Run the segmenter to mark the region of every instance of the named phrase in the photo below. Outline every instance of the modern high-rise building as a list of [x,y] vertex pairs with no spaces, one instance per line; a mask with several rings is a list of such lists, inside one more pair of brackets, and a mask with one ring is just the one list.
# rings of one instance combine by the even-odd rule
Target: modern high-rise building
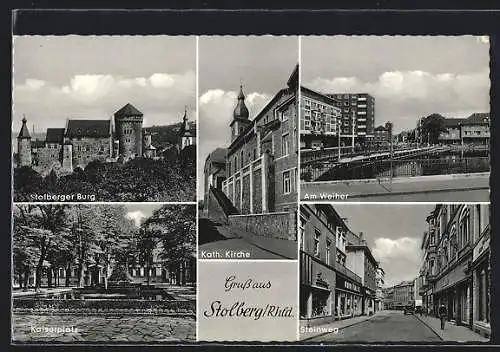
[[375,120],[375,98],[369,94],[365,93],[327,93],[326,95],[336,100],[337,101],[336,106],[341,109],[341,135],[345,140],[353,137],[362,144],[367,139],[372,138],[374,134]]

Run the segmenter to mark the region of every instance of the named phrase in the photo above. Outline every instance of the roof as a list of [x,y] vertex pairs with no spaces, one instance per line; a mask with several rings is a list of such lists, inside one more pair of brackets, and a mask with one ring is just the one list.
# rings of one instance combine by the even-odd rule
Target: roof
[[294,86],[298,82],[299,70],[299,64],[296,64],[287,82],[287,85],[290,86]]
[[488,124],[490,121],[490,114],[488,113],[474,113],[464,120],[463,124]]
[[227,149],[225,148],[217,148],[209,154],[206,159],[206,161],[210,160],[210,161],[218,163],[225,163],[225,159],[227,155]]
[[387,128],[384,126],[379,126],[374,129],[376,131],[387,131]]
[[129,103],[127,103],[127,104],[116,112],[115,112],[114,116],[117,117],[122,117],[139,116],[143,116],[143,113],[141,112],[131,104]]
[[62,143],[64,139],[65,128],[49,128],[47,129],[46,138],[46,142],[51,143]]
[[107,137],[111,136],[111,124],[110,120],[69,120],[67,127],[66,136],[71,138],[76,137]]
[[243,93],[242,87],[240,84],[240,90],[238,96],[238,102],[233,112],[233,118],[236,119],[248,119],[249,117],[249,111],[245,104],[244,99],[245,101],[245,97]]
[[29,131],[26,125],[27,120],[25,119],[27,118],[23,118],[22,122],[22,126],[20,132],[18,136],[18,138],[31,138]]
[[445,117],[444,122],[445,127],[456,127],[458,128],[460,124],[464,121],[466,120],[462,118],[446,118]]
[[328,96],[324,94],[307,87],[303,86],[301,86],[301,92],[303,91],[311,94],[321,98],[325,100],[334,106],[337,101],[336,99],[330,96]]

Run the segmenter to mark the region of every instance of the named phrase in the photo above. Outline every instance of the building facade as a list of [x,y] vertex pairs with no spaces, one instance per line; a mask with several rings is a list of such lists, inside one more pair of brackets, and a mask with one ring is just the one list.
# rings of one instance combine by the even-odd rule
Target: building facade
[[337,105],[341,110],[341,133],[347,140],[354,135],[354,137],[362,143],[365,139],[368,139],[373,136],[375,124],[375,98],[369,94],[365,93],[341,93],[328,93],[327,96],[333,98],[337,101]]
[[376,283],[376,272],[378,267],[378,263],[374,258],[369,247],[363,237],[363,232],[358,236],[351,233],[351,236],[349,236],[348,243],[346,247],[347,255],[347,267],[362,278],[361,284],[362,286],[361,314],[366,315],[372,315],[375,311],[375,302],[377,286]]
[[479,204],[448,204],[446,205],[437,205],[427,219],[429,229],[424,235],[422,245],[424,253],[421,275],[423,303],[429,314],[437,316],[438,307],[443,304],[447,310],[447,319],[458,325],[467,326],[489,337],[490,331],[489,321],[490,317],[489,299],[491,285],[489,248],[490,210],[489,205]]
[[392,287],[393,291],[392,300],[392,309],[399,310],[403,310],[407,306],[413,304],[415,299],[415,284],[413,279],[409,281],[404,281]]
[[339,146],[339,124],[341,120],[341,109],[337,106],[338,102],[334,99],[305,87],[301,87],[300,122],[300,137],[301,149],[316,149],[326,147]]
[[226,162],[226,178],[223,182],[222,189],[224,193],[240,214],[256,214],[260,213],[296,211],[297,188],[298,138],[297,114],[298,110],[298,66],[296,66],[287,83],[287,87],[278,92],[253,120],[249,120],[249,112],[244,102],[245,97],[241,88],[236,107],[233,113],[233,119],[230,125],[231,133],[231,143],[227,149]]
[[331,205],[323,204],[308,205],[301,205],[299,226],[300,252],[300,318],[302,323],[308,326],[321,324],[340,319],[346,319],[363,314],[362,278],[347,267],[347,233],[350,231],[343,220]]
[[[463,144],[488,145],[490,141],[490,113],[475,113],[466,118],[444,118],[444,130],[439,134],[438,141],[444,144]],[[422,142],[426,142],[424,139]]]
[[384,300],[385,298],[384,293],[385,277],[385,273],[379,262],[379,264],[376,270],[376,277],[375,275],[376,282],[375,303],[375,311],[380,311],[385,309],[384,306]]
[[373,146],[377,147],[378,148],[387,148],[390,146],[392,137],[392,125],[389,121],[383,126],[377,126],[374,130],[374,137],[372,140]]

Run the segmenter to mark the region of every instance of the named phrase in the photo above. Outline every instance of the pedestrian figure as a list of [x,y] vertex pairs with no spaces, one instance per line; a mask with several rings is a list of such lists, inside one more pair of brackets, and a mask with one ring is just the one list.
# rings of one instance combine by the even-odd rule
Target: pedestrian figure
[[444,330],[446,316],[447,314],[446,308],[443,303],[439,308],[439,310],[438,312],[440,317],[441,323],[441,330]]

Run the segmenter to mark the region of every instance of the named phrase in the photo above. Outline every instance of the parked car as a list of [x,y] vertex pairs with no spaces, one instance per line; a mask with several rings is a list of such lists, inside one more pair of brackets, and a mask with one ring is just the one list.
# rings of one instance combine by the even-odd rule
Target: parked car
[[415,314],[415,307],[413,306],[406,306],[404,309],[404,315],[411,314]]

